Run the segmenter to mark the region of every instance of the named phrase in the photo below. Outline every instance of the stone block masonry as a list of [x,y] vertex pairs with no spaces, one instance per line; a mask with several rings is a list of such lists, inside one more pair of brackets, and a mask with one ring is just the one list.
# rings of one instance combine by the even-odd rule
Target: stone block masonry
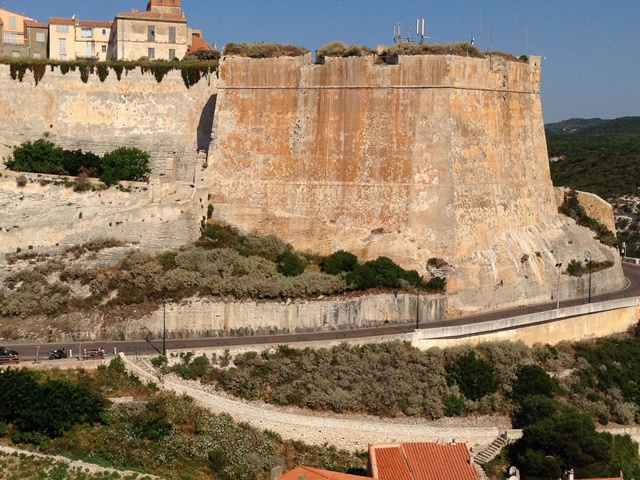
[[120,82],[112,70],[103,83],[96,74],[90,75],[86,84],[81,81],[78,72],[69,71],[65,76],[57,69],[51,72],[48,66],[44,76],[36,87],[31,72],[26,73],[22,82],[11,79],[8,65],[0,65],[0,110],[2,114],[2,127],[0,131],[0,159],[9,155],[12,147],[28,140],[35,140],[46,135],[47,139],[65,148],[86,150],[101,154],[122,146],[134,146],[150,152],[154,173],[166,175],[177,181],[193,182],[197,150],[209,150],[216,85],[215,78],[204,78],[188,90],[184,84],[179,71],[170,71],[159,84],[152,73],[141,74],[140,69],[123,72]]

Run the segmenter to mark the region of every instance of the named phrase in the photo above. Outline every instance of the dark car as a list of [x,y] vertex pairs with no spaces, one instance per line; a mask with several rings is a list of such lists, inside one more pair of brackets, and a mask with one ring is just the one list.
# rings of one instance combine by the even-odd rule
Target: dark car
[[20,361],[20,357],[18,351],[8,349],[4,347],[0,347],[0,363],[12,363],[10,362],[19,363]]

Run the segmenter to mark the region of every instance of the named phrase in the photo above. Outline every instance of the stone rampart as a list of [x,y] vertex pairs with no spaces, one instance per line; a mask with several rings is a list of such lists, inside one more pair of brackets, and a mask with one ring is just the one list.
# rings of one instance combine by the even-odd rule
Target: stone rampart
[[10,148],[28,140],[35,140],[46,135],[48,140],[66,148],[86,150],[101,154],[121,146],[134,146],[150,152],[154,173],[167,175],[174,180],[193,182],[198,150],[208,150],[211,137],[211,128],[216,91],[216,78],[204,78],[188,90],[185,86],[179,71],[170,71],[159,84],[152,73],[142,74],[139,69],[123,73],[120,82],[112,70],[103,83],[96,74],[90,75],[87,83],[83,83],[78,72],[71,71],[64,75],[57,69],[51,72],[48,66],[44,76],[36,87],[32,72],[27,71],[22,82],[10,78],[8,65],[0,63],[0,110],[2,114],[2,128],[0,132],[0,160],[10,154]]
[[[605,285],[612,290],[625,285],[620,264],[613,250],[594,241],[592,232],[559,215],[550,177],[539,91],[540,57],[530,57],[529,63],[512,62],[496,57],[481,59],[447,55],[400,57],[397,65],[376,64],[373,58],[326,58],[325,65],[310,64],[310,57],[269,59],[227,58],[221,63],[216,113],[208,172],[215,217],[247,230],[274,234],[302,249],[326,254],[344,248],[364,258],[390,257],[402,265],[426,273],[427,260],[436,256],[449,262],[447,291],[453,294],[447,307],[448,315],[547,301],[557,288],[557,262],[567,263],[589,250],[596,261],[613,260]],[[575,291],[581,282],[563,275],[560,290]]]

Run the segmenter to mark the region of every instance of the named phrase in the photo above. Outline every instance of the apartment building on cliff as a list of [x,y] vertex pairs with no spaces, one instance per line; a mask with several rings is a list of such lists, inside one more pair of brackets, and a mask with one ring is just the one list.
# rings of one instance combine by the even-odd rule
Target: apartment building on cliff
[[187,27],[187,21],[181,8],[181,0],[150,0],[147,5],[146,11],[141,12],[136,10],[117,14],[114,20],[108,54],[108,60],[137,60],[146,56],[149,60],[160,59],[171,60],[175,58],[181,59],[186,53],[192,42],[192,30]]
[[49,23],[49,58],[63,61],[67,60],[88,59],[103,61],[107,59],[107,53],[111,31],[111,22],[103,21],[80,20],[75,15],[71,18],[51,17]]
[[26,47],[26,40],[24,24],[25,20],[32,20],[25,13],[20,14],[3,9],[0,9],[0,25],[2,25],[2,34],[1,38],[3,47],[17,48],[22,47]]

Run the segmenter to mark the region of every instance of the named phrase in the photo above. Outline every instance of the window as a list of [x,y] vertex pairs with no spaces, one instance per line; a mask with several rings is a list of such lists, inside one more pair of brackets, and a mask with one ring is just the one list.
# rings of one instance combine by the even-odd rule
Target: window
[[101,34],[104,36],[108,35],[107,34],[107,29],[103,28],[101,31]]
[[66,54],[61,54],[60,53],[59,58],[62,61],[66,61],[67,59],[67,58]]
[[85,53],[87,58],[91,58],[92,56],[92,48],[90,43],[87,43],[85,49]]
[[20,52],[18,51],[12,51],[12,57],[16,58],[20,57]]
[[155,49],[153,48],[148,48],[148,58],[149,60],[153,60],[155,57]]
[[148,41],[151,42],[155,42],[155,27],[156,26],[150,25],[148,27]]
[[106,45],[102,45],[101,49],[102,53],[106,53],[107,51],[107,47]]
[[56,25],[56,32],[61,33],[68,33],[68,26],[66,25]]
[[169,43],[176,43],[176,28],[174,27],[169,27]]
[[43,32],[36,32],[36,42],[43,43],[46,41],[45,33]]
[[37,59],[41,58],[41,53],[39,52],[34,52],[32,57]]
[[176,53],[175,49],[169,49],[169,59],[172,60],[175,58],[176,54],[175,51]]
[[18,44],[18,38],[16,33],[4,32],[3,38],[5,44],[9,44],[14,45]]
[[62,38],[60,39],[59,40],[59,53],[62,54],[66,54],[66,39]]
[[14,16],[9,16],[9,29],[14,30],[17,28],[17,24],[16,17]]
[[92,28],[82,28],[81,31],[81,37],[84,38],[91,38],[92,36]]

